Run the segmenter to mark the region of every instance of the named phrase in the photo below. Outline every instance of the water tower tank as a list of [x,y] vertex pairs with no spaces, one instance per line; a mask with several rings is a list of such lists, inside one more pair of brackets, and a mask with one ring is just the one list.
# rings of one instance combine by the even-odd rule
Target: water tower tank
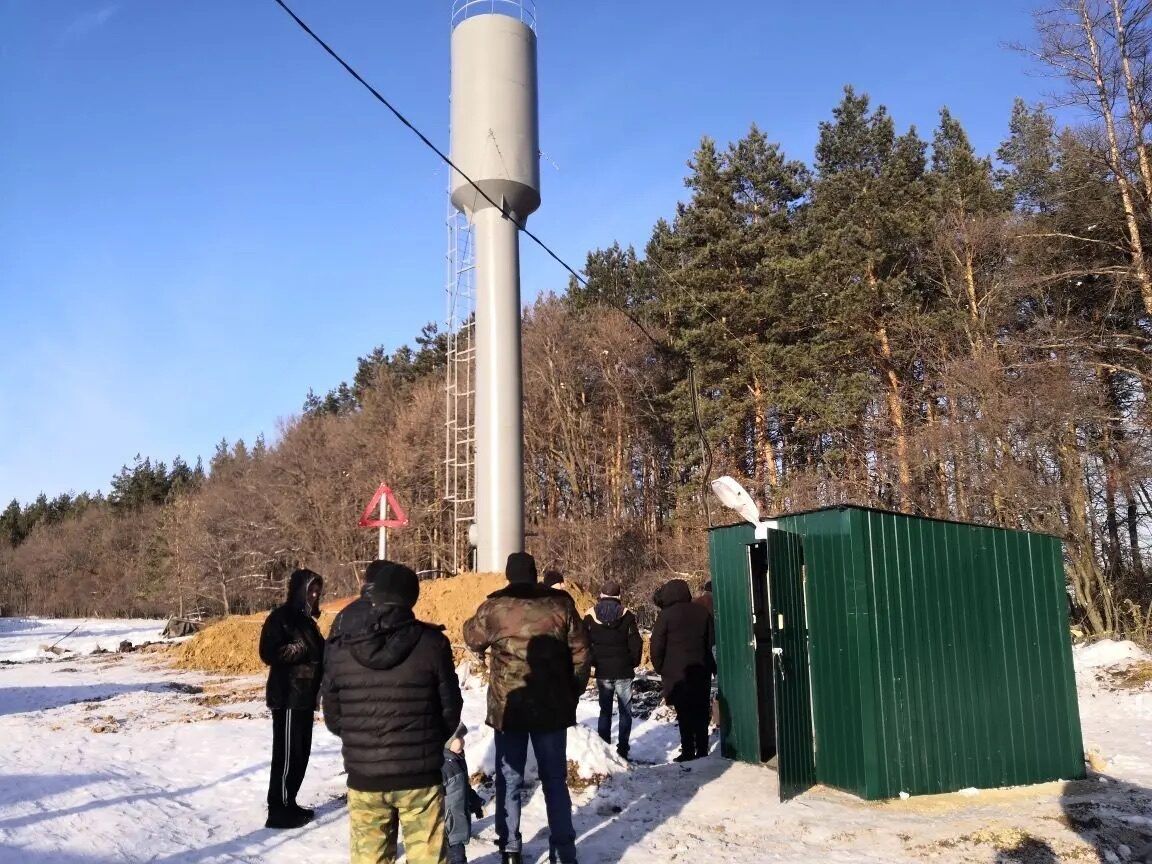
[[[458,0],[454,7],[452,41],[451,160],[491,198],[522,221],[540,207],[540,192],[537,72],[537,45],[532,4],[524,0]],[[469,214],[491,205],[460,173],[452,172],[452,201],[456,207]]]

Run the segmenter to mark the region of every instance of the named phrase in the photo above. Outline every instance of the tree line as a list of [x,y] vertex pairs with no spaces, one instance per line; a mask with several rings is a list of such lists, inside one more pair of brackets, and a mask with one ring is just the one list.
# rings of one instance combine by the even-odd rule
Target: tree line
[[[640,250],[614,245],[589,253],[583,281],[539,298],[524,316],[526,510],[529,551],[593,587],[609,577],[631,586],[639,605],[671,574],[704,578],[707,525],[731,520],[708,500],[705,481],[723,472],[738,477],[769,512],[848,502],[1055,534],[1065,541],[1066,571],[1078,618],[1091,633],[1149,634],[1152,598],[1146,558],[1152,514],[1148,434],[1152,283],[1146,250],[1152,229],[1152,164],[1146,134],[1152,103],[1148,59],[1152,36],[1148,4],[1119,0],[1061,0],[1037,18],[1037,39],[1028,47],[1073,113],[1017,101],[996,154],[976,153],[959,119],[945,108],[930,135],[898,127],[889,112],[849,86],[820,129],[812,162],[793,159],[756,127],[725,146],[705,136],[687,164],[686,195]],[[0,519],[0,601],[7,610],[60,614],[155,614],[194,606],[230,612],[268,606],[285,572],[303,561],[350,593],[376,542],[354,522],[379,479],[386,477],[408,505],[411,526],[390,540],[394,554],[423,569],[443,569],[452,537],[443,476],[446,339],[429,324],[410,347],[360,357],[352,380],[321,396],[310,393],[300,416],[284,424],[274,445],[221,444],[206,469],[139,460],[116,477],[108,497],[84,495],[10,505]]]

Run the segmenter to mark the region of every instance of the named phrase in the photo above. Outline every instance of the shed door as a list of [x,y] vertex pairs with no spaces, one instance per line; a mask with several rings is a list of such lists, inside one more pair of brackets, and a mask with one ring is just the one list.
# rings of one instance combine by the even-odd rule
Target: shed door
[[805,610],[803,543],[801,535],[770,529],[767,544],[768,576],[771,607],[772,646],[775,693],[776,740],[779,754],[780,800],[790,800],[815,785],[814,741],[811,710],[807,624]]
[[752,763],[760,762],[759,719],[755,658],[755,644],[752,625],[752,597],[749,580],[749,543],[753,541],[753,527],[746,524],[715,530],[710,533],[710,564],[715,608],[717,683],[721,725],[721,752],[727,758]]

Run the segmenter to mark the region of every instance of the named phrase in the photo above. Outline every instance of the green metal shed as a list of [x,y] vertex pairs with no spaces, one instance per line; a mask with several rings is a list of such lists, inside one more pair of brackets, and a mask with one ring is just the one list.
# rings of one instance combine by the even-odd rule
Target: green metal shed
[[1052,536],[917,517],[849,505],[780,516],[758,532],[748,523],[711,529],[710,562],[716,613],[718,682],[723,755],[747,762],[764,762],[778,753],[781,796],[788,799],[819,782],[871,799],[1082,778],[1084,769],[1060,541]]

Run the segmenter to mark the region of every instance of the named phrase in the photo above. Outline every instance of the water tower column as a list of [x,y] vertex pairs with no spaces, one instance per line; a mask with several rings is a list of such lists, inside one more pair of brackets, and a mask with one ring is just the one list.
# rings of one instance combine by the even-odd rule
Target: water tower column
[[524,507],[521,332],[518,233],[515,223],[490,206],[475,212],[476,264],[476,378],[475,429],[477,506],[476,510],[478,570],[482,572],[502,572],[509,553],[523,550]]

